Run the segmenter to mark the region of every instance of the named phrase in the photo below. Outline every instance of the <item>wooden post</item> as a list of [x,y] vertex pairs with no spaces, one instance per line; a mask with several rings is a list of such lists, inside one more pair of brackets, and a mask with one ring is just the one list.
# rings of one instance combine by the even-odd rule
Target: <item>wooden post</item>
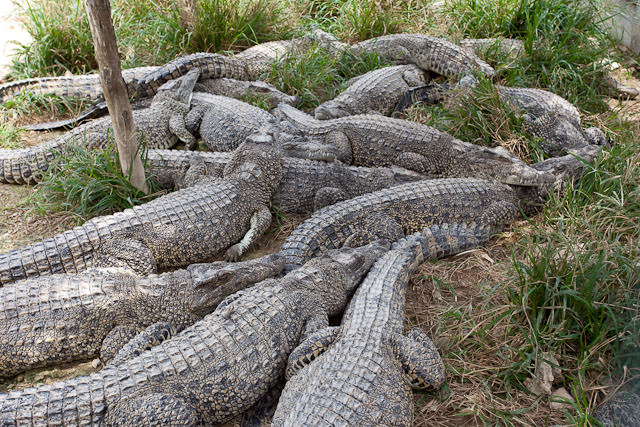
[[101,83],[108,110],[111,117],[115,140],[123,173],[126,177],[131,172],[130,182],[139,189],[148,193],[142,161],[137,153],[137,136],[127,89],[121,73],[121,63],[119,58],[115,33],[111,17],[111,13],[109,0],[86,0],[86,8],[93,41],[96,59],[98,63]]

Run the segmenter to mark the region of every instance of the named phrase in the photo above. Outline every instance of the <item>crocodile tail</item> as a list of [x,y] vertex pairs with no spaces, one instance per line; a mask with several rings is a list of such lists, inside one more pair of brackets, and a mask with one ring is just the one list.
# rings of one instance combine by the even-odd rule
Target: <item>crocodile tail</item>
[[51,162],[55,157],[57,152],[60,152],[67,144],[64,138],[60,137],[35,147],[13,150],[9,149],[5,150],[0,150],[0,182],[12,184],[32,184],[40,181],[42,177],[42,172],[47,170]]

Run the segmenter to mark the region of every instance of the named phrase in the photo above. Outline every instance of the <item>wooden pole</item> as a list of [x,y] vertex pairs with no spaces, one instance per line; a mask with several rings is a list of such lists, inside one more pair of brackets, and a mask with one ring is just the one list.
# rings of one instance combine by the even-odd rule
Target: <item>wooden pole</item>
[[137,136],[127,89],[121,73],[121,63],[119,58],[115,33],[111,17],[111,13],[109,0],[86,0],[86,8],[94,46],[95,54],[99,69],[101,83],[108,110],[112,120],[112,124],[122,170],[124,175],[128,176],[131,169],[130,183],[147,194],[148,192],[145,180],[145,174],[142,162],[137,152]]

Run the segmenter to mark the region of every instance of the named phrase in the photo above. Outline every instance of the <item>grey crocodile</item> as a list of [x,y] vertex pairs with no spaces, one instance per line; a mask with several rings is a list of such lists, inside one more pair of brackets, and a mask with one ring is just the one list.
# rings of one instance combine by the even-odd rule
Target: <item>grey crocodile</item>
[[289,95],[278,90],[274,86],[262,81],[245,81],[227,78],[205,79],[196,85],[195,91],[207,93],[214,95],[220,95],[242,100],[246,102],[253,100],[262,101],[267,106],[272,109],[282,102],[290,105],[297,106],[301,101],[300,97]]
[[[191,146],[197,142],[192,134],[187,131],[184,120],[189,109],[193,89],[199,75],[199,70],[192,70],[181,78],[166,83],[154,98],[150,108],[135,111],[133,119],[140,139],[149,148],[170,148],[180,140]],[[83,125],[59,137],[34,147],[12,150],[0,150],[0,182],[20,184],[38,182],[41,178],[41,172],[46,171],[57,154],[62,153],[74,144],[82,144],[92,148],[104,148],[112,142],[112,122],[108,116]]]
[[404,184],[366,194],[328,206],[316,212],[293,231],[282,245],[280,250],[285,259],[285,269],[289,270],[300,266],[307,260],[328,250],[346,245],[356,245],[380,238],[395,241],[405,236],[420,231],[427,226],[449,223],[475,222],[480,225],[491,224],[495,226],[509,224],[518,213],[516,192],[508,186],[494,182],[470,178],[427,180]]
[[[280,184],[272,195],[271,204],[284,214],[309,214],[325,206],[363,194],[405,183],[425,179],[423,175],[399,167],[385,168],[372,168],[348,166],[338,162],[329,163],[304,159],[284,157],[282,161],[283,175]],[[205,176],[222,177],[223,171],[233,153],[194,152],[171,150],[149,150],[147,161],[148,172],[156,176],[162,176],[161,181],[168,187],[183,187],[189,184],[183,181],[193,167]]]
[[[0,103],[16,96],[23,91],[28,91],[42,95],[54,95],[65,97],[84,98],[93,101],[99,99],[103,96],[99,74],[95,74],[53,77],[41,77],[12,81],[0,85]],[[122,75],[126,84],[143,78],[150,73],[158,69],[156,66],[149,66],[127,69],[122,69]]]
[[331,55],[336,56],[344,52],[348,45],[342,43],[332,35],[322,30],[316,28],[301,37],[287,40],[280,40],[263,43],[256,45],[236,54],[234,58],[244,62],[251,80],[257,80],[272,68],[273,63],[284,59],[291,55],[296,55],[301,54],[314,45],[320,47],[325,50]]
[[351,46],[351,51],[356,54],[369,53],[376,53],[384,59],[401,64],[414,64],[424,70],[432,71],[446,77],[459,77],[477,72],[492,77],[496,71],[474,54],[466,51],[453,43],[443,39],[422,34],[392,34],[369,39]]
[[[519,88],[496,85],[495,88],[501,101],[512,105],[523,113],[525,129],[535,136],[540,137],[543,141],[542,148],[548,154],[554,156],[564,154],[568,150],[586,146],[591,144],[606,145],[607,139],[603,132],[597,127],[582,129],[579,110],[567,100],[551,92],[545,90],[532,88]],[[396,112],[402,111],[414,103],[423,102],[429,104],[438,103],[452,96],[450,86],[446,84],[431,84],[420,87],[408,89],[397,103]]]
[[[214,53],[195,53],[176,58],[162,66],[155,67],[141,77],[139,75],[126,81],[128,94],[131,100],[144,104],[146,99],[153,97],[162,85],[169,81],[182,77],[190,71],[195,69],[199,70],[201,79],[220,78],[230,78],[238,80],[247,80],[249,77],[247,73],[245,64],[237,59]],[[95,97],[95,101],[91,106],[76,117],[71,119],[28,126],[28,130],[48,130],[71,127],[89,119],[99,117],[107,114],[107,109],[99,79],[92,84],[88,84],[83,87],[86,92],[87,97]]]
[[635,427],[640,426],[640,394],[631,391],[621,390],[610,396],[606,402],[602,404],[593,412],[593,416],[600,422],[603,427]]
[[[155,227],[164,224],[177,226],[182,222],[194,223],[203,214],[220,204],[218,186],[208,186],[206,182],[194,189],[185,188],[124,212],[92,219],[81,225],[41,241],[0,255],[0,285],[31,277],[65,272],[69,273],[80,272],[94,265],[95,250],[106,240],[123,231],[140,228],[147,224]],[[362,194],[399,184],[423,179],[422,175],[398,168],[363,168],[346,166],[339,163],[316,162],[302,159],[282,158],[283,177],[272,198],[272,203],[284,213],[308,214],[324,206]],[[171,150],[148,150],[148,173],[162,176],[165,184],[172,187],[176,184],[186,186],[183,179],[193,164],[199,172],[219,179],[234,153],[201,153]],[[203,169],[200,165],[201,161],[205,164]]]
[[371,71],[347,82],[347,88],[335,98],[320,105],[314,111],[315,118],[323,120],[351,115],[377,113],[389,116],[396,108],[397,103],[410,88],[422,86],[429,81],[424,71],[414,65],[400,65],[387,67]]
[[342,326],[325,328],[308,337],[289,356],[287,372],[288,380],[281,396],[272,422],[272,426],[375,426],[412,426],[413,404],[411,388],[433,390],[440,388],[444,381],[445,373],[444,365],[434,345],[421,329],[413,328],[407,337],[403,335],[406,288],[412,271],[425,259],[451,255],[486,242],[495,229],[489,225],[463,224],[434,225],[395,243],[390,251],[378,259],[356,292],[342,318]]
[[395,165],[418,172],[432,178],[449,177],[478,177],[498,180],[504,183],[520,185],[539,185],[543,182],[551,181],[552,177],[534,170],[502,148],[489,148],[466,143],[434,128],[405,120],[376,115],[358,115],[323,121],[317,120],[289,105],[281,104],[278,109],[280,115],[288,120],[306,136],[316,139],[322,138],[325,143],[338,151],[338,159],[351,165],[373,167]]
[[246,140],[235,152],[224,170],[223,179],[208,177],[204,179],[194,175],[193,180],[199,181],[189,189],[194,192],[202,191],[203,187],[215,195],[211,200],[212,204],[209,209],[189,221],[182,221],[177,224],[167,225],[146,225],[121,231],[111,238],[123,241],[122,245],[98,248],[98,257],[112,257],[115,263],[125,262],[130,259],[132,263],[131,268],[135,268],[138,263],[139,249],[135,242],[131,245],[125,243],[131,241],[143,243],[151,253],[158,268],[174,268],[208,260],[225,249],[225,258],[230,261],[237,261],[267,230],[271,223],[272,216],[269,207],[269,199],[281,181],[282,175],[281,157],[271,145]]
[[30,369],[96,357],[98,353],[103,363],[110,361],[128,341],[143,332],[139,340],[149,335],[143,333],[148,326],[152,332],[161,322],[163,327],[175,333],[194,323],[212,311],[227,296],[280,272],[284,262],[276,255],[269,255],[260,259],[237,263],[216,262],[209,264],[192,264],[186,269],[140,279],[131,270],[120,268],[95,269],[75,275],[61,274],[27,280],[0,288],[0,327],[3,331],[0,341],[0,377],[12,376]]
[[309,158],[313,160],[334,161],[337,155],[336,150],[332,147],[301,135],[287,123],[280,122],[270,113],[262,109],[239,100],[225,96],[219,96],[206,93],[196,92],[193,98],[194,106],[187,115],[185,120],[187,129],[194,135],[201,137],[203,142],[213,151],[220,152],[235,150],[246,138],[256,134],[266,134],[273,139],[279,151],[285,156]]
[[359,248],[347,248],[329,252],[279,280],[269,279],[225,299],[214,312],[170,339],[140,354],[90,375],[48,385],[0,395],[0,424],[5,425],[51,425],[56,423],[82,425],[97,424],[125,426],[143,424],[152,425],[209,425],[225,421],[247,409],[261,398],[284,374],[288,355],[302,339],[327,325],[327,315],[333,315],[343,310],[351,294],[377,258],[388,249],[388,244],[378,242]]

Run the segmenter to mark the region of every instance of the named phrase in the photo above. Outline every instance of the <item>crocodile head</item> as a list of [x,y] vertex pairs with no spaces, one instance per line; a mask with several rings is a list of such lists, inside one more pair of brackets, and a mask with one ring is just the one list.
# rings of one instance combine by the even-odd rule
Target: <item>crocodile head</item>
[[[300,268],[289,273],[286,277],[300,284],[307,284],[312,287],[306,290],[319,296],[328,315],[335,315],[343,310],[349,298],[377,259],[390,248],[390,243],[385,240],[378,240],[367,245],[355,248],[345,248],[329,250],[317,257],[310,260]],[[299,278],[308,280],[295,280]],[[311,277],[311,282],[307,279]]]
[[352,114],[345,107],[334,101],[327,101],[317,107],[314,111],[314,115],[316,119],[321,120],[327,120],[347,116]]
[[183,76],[166,82],[160,87],[152,102],[153,103],[165,102],[169,101],[176,102],[183,104],[189,107],[192,99],[194,89],[200,75],[200,72],[198,68],[194,68]]
[[290,135],[286,136],[282,135],[280,139],[282,140],[278,147],[282,152],[284,156],[288,157],[301,158],[318,161],[333,162],[340,158],[337,146],[326,144],[304,136],[296,136]]
[[462,143],[470,147],[461,150],[459,158],[460,164],[465,171],[466,176],[470,176],[497,181],[505,184],[525,186],[536,186],[547,185],[551,183],[555,180],[553,174],[543,171],[539,171],[527,165],[522,161],[501,147],[491,148]]

